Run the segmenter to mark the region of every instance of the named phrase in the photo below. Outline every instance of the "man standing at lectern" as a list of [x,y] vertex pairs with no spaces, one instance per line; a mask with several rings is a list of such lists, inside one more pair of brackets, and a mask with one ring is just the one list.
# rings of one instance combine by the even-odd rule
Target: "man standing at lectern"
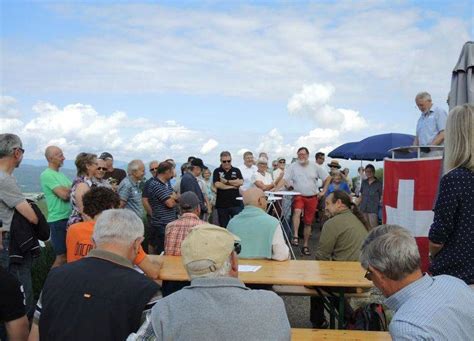
[[[426,92],[421,92],[416,95],[415,100],[417,106],[421,112],[421,116],[418,120],[416,128],[416,136],[413,143],[414,146],[421,146],[419,147],[434,145],[443,145],[444,139],[444,133],[447,117],[446,111],[438,107],[433,106],[431,95]],[[421,149],[421,155],[425,157],[439,156],[443,154],[442,149],[432,150],[428,147]]]

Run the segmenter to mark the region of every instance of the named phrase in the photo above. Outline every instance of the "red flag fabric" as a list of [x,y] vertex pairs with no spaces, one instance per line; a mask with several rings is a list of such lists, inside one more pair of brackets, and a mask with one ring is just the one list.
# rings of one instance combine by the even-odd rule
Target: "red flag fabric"
[[434,214],[432,210],[434,206],[438,190],[442,161],[440,158],[428,158],[424,159],[408,159],[404,160],[384,159],[383,222],[390,224],[396,224],[409,229],[416,239],[420,251],[422,272],[428,271],[429,264],[428,235],[429,229],[433,221]]

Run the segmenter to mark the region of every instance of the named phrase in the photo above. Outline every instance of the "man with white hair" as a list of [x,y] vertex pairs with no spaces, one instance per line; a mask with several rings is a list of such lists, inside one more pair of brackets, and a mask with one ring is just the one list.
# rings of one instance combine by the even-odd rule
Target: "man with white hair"
[[272,259],[282,261],[289,259],[289,249],[284,240],[282,230],[278,219],[266,213],[267,205],[267,199],[263,191],[258,188],[251,188],[243,193],[244,210],[230,220],[227,229],[241,239],[242,251],[239,258],[261,258]]
[[142,200],[142,191],[140,187],[140,183],[143,179],[145,172],[145,168],[144,163],[140,160],[133,160],[129,162],[127,169],[128,176],[124,179],[122,181],[118,187],[117,192],[120,197],[120,207],[123,208],[129,209],[136,213],[138,217],[143,218],[144,210]]
[[223,228],[208,224],[204,224],[193,229],[182,243],[182,260],[191,280],[191,285],[158,301],[152,311],[150,321],[140,328],[139,339],[154,340],[236,340],[290,340],[290,326],[282,299],[272,292],[264,290],[250,290],[238,278],[238,255],[240,246],[238,237]]
[[52,269],[45,282],[35,314],[33,327],[30,336],[30,340],[69,340],[75,339],[88,340],[124,340],[131,333],[137,331],[143,318],[159,297],[159,285],[133,269],[132,263],[136,256],[143,238],[144,227],[142,222],[131,210],[112,209],[102,212],[95,225],[92,239],[96,248],[90,251],[87,256],[77,261]]
[[67,222],[71,212],[71,205],[69,201],[72,183],[70,179],[59,170],[63,165],[65,158],[62,150],[56,146],[48,146],[45,151],[45,157],[48,162],[48,167],[41,173],[40,178],[41,186],[46,199],[48,211],[47,221],[50,227],[51,235],[51,242],[56,255],[56,258],[52,266],[55,267],[66,263],[66,232]]
[[363,268],[367,270],[365,277],[373,282],[382,292],[386,299],[385,304],[395,312],[389,327],[392,340],[471,340],[474,333],[474,294],[464,281],[448,275],[432,276],[422,273],[420,267],[420,256],[415,239],[408,230],[396,225],[382,225],[372,230],[367,237],[362,246],[360,260]]
[[239,189],[240,193],[242,194],[248,189],[252,186],[252,182],[251,182],[253,174],[257,171],[257,167],[254,163],[254,157],[252,152],[248,151],[246,151],[243,155],[243,159],[244,163],[239,168],[241,172],[243,179],[243,184]]
[[[444,139],[444,131],[446,126],[447,116],[446,111],[438,107],[433,106],[431,95],[427,92],[421,92],[416,95],[415,100],[417,106],[421,112],[421,116],[418,120],[416,128],[416,136],[413,143],[414,146],[443,145]],[[442,150],[436,150],[430,151],[428,147],[426,151],[422,149],[423,156],[435,156],[442,155]]]

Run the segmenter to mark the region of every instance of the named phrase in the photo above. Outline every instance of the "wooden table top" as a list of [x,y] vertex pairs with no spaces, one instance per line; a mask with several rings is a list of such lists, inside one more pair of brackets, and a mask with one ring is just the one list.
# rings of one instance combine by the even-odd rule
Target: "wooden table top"
[[327,340],[334,341],[338,340],[355,341],[387,341],[391,340],[390,334],[387,332],[365,331],[349,330],[310,329],[292,328],[291,330],[292,340]]
[[[240,272],[239,277],[244,283],[253,284],[261,284],[311,286],[355,288],[370,288],[374,285],[364,277],[365,272],[362,268],[359,262],[347,262],[304,260],[290,260],[281,262],[269,260],[261,260],[239,259],[239,265],[243,265],[262,266],[257,272]],[[160,273],[159,279],[163,280],[186,281],[188,277],[183,265],[180,256],[164,256],[164,263]]]

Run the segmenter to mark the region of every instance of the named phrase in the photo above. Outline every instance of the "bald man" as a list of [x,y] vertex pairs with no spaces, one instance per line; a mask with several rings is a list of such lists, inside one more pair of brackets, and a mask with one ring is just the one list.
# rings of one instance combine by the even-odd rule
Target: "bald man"
[[45,151],[45,157],[48,162],[48,167],[42,173],[40,177],[41,186],[46,199],[48,211],[48,223],[50,227],[51,235],[51,242],[56,255],[53,267],[66,263],[66,231],[67,221],[71,213],[71,206],[69,201],[72,182],[59,170],[63,165],[65,158],[61,149],[56,146],[48,146]]
[[242,250],[238,258],[267,259],[282,261],[289,259],[289,249],[284,240],[280,222],[274,217],[266,213],[267,205],[267,199],[263,191],[258,188],[250,188],[243,193],[244,210],[230,220],[227,228],[232,233],[238,236],[241,240]]

